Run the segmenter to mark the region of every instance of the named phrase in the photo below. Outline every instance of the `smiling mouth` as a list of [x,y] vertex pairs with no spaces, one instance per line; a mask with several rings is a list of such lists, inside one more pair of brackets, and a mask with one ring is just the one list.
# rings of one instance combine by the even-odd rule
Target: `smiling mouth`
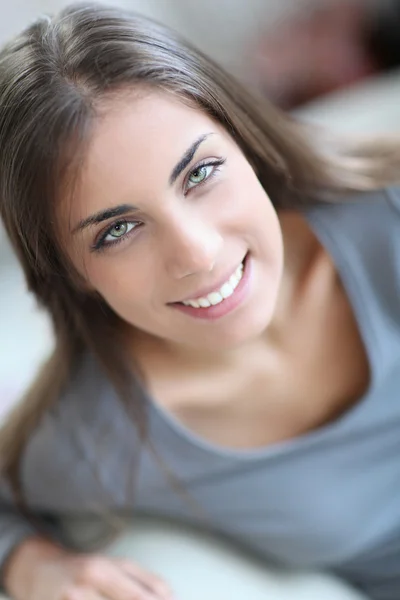
[[243,276],[243,262],[242,262],[228,280],[218,289],[204,296],[178,303],[186,306],[190,306],[194,308],[208,308],[211,306],[216,306],[232,295],[239,284]]
[[242,304],[247,297],[251,288],[252,272],[249,252],[248,252],[240,265],[236,269],[232,275],[218,288],[203,296],[177,302],[170,305],[191,317],[207,320],[216,320],[230,313]]
[[248,255],[246,255],[243,260],[229,278],[219,287],[209,293],[202,296],[192,298],[182,301],[173,303],[177,306],[191,307],[196,309],[203,308],[209,308],[219,304],[233,295],[243,277],[246,260]]

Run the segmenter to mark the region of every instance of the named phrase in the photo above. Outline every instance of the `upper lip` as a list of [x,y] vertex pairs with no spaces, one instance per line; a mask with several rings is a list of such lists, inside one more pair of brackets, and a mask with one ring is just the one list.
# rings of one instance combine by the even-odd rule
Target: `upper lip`
[[211,293],[219,290],[224,284],[228,282],[230,278],[235,272],[238,267],[244,260],[243,258],[241,262],[240,262],[223,277],[219,279],[219,281],[212,285],[202,288],[178,301],[172,303],[180,303],[204,297]]

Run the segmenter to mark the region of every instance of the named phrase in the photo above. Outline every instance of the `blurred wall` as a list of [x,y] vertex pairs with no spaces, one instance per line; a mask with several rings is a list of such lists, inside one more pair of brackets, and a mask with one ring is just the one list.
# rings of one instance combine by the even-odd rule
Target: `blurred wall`
[[[63,0],[15,0],[11,3],[4,0],[0,0],[1,15],[0,26],[0,42],[17,32],[26,24],[31,20],[35,19],[40,13],[54,13],[70,2]],[[175,4],[175,0],[105,0],[106,4],[113,5],[130,7],[150,16],[159,16],[161,21],[168,22],[174,27],[175,23],[176,10],[170,6]]]
[[[245,73],[245,62],[241,56],[251,40],[260,28],[271,27],[288,12],[300,11],[327,1],[328,0],[204,0],[200,3],[196,0],[103,0],[108,4],[127,7],[160,20],[182,32],[196,45],[205,50],[228,68],[237,72]],[[11,4],[5,0],[0,0],[1,15],[0,26],[0,43],[17,32],[27,23],[41,13],[53,13],[69,2],[63,0],[15,0]]]

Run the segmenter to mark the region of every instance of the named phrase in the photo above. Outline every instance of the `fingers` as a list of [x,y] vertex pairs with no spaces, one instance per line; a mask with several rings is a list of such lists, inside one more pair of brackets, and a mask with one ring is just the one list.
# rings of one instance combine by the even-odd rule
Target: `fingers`
[[57,594],[58,600],[173,600],[173,596],[168,586],[158,577],[127,560],[111,559],[101,556],[86,556],[71,559],[66,570],[67,578],[67,584],[64,577],[63,591]]
[[104,596],[100,595],[92,589],[80,587],[76,587],[70,589],[63,594],[60,600],[108,600]]
[[167,583],[155,574],[141,568],[137,565],[127,560],[122,559],[116,561],[122,570],[129,576],[141,584],[143,588],[155,596],[158,600],[173,600],[173,592]]
[[146,588],[139,583],[121,572],[116,575],[114,581],[110,578],[105,581],[100,589],[102,594],[109,600],[156,600],[156,597]]
[[96,590],[100,594],[100,598],[110,600],[155,600],[155,596],[148,588],[143,586],[137,579],[131,576],[119,565],[109,561],[102,563],[99,561],[94,563],[88,573],[88,582],[91,588]]

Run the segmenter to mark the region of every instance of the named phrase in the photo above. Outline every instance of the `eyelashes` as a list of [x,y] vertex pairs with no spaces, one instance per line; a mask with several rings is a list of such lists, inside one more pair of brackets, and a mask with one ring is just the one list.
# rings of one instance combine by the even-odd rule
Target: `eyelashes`
[[[206,160],[195,165],[189,172],[185,180],[184,184],[185,192],[185,196],[192,188],[197,188],[207,182],[218,173],[220,167],[225,163],[226,159],[220,159],[211,160]],[[191,176],[196,178],[196,174],[200,174],[205,173],[204,179],[197,182],[190,181]],[[210,171],[206,170],[210,169]],[[192,183],[192,185],[188,184]]]
[[[130,221],[126,219],[120,219],[114,223],[110,226],[103,232],[100,235],[96,240],[92,248],[93,251],[99,251],[103,250],[107,247],[115,245],[119,243],[128,237],[132,231],[140,225],[140,221]],[[111,241],[107,241],[107,237],[112,234],[113,230],[116,232],[115,239]]]
[[[97,236],[91,248],[91,252],[100,252],[117,245],[125,241],[133,235],[135,235],[135,231],[141,227],[142,223],[136,220],[130,220],[127,218],[121,218],[111,224]],[[183,186],[184,195],[187,196],[191,191],[200,187],[208,183],[218,172],[220,167],[226,162],[225,158],[210,160],[204,160],[193,167],[186,176]],[[110,235],[113,239],[107,240]],[[113,236],[113,230],[115,235]]]

